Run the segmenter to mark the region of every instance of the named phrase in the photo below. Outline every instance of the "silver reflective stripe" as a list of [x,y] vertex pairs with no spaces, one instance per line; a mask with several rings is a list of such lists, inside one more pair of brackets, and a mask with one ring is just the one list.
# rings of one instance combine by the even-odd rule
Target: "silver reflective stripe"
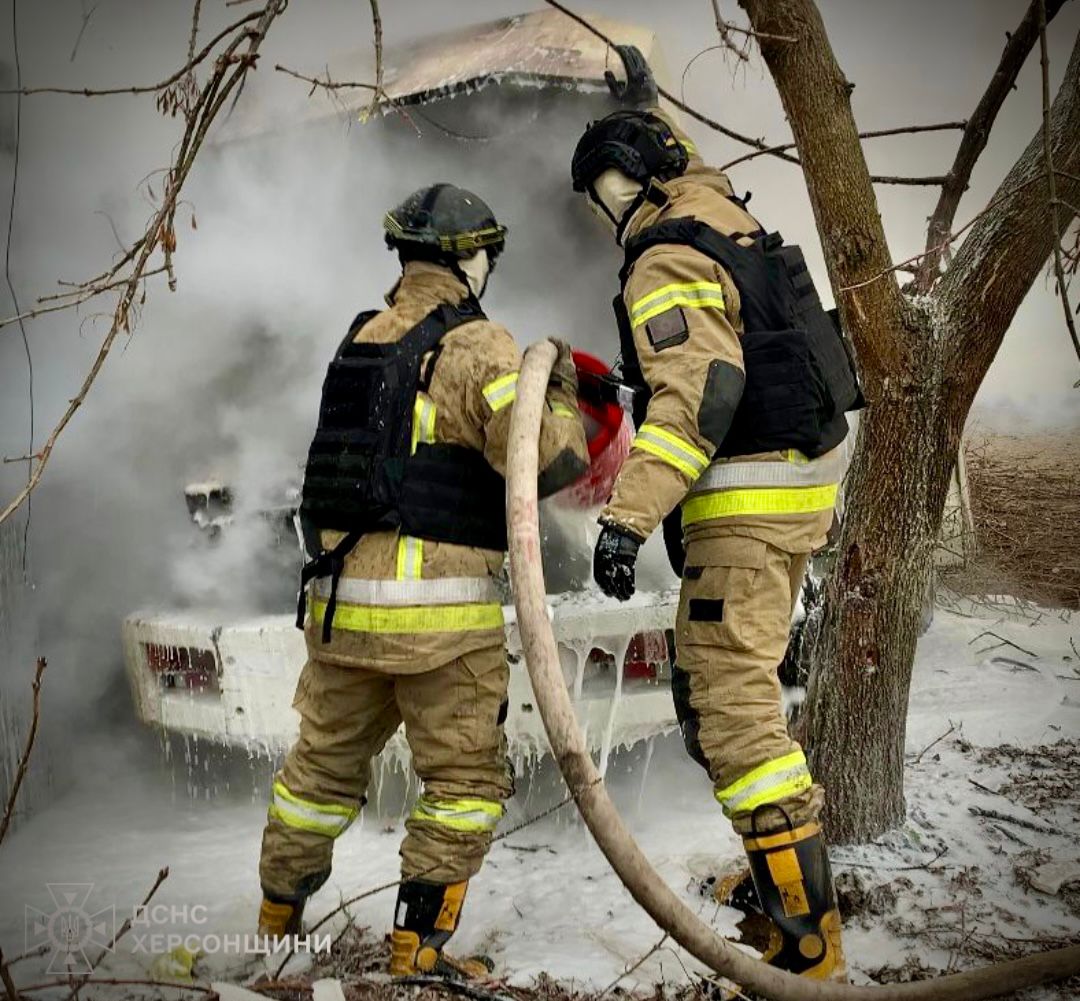
[[[500,596],[494,582],[489,578],[450,577],[438,579],[412,580],[379,580],[348,578],[338,579],[337,601],[359,605],[390,606],[440,605],[499,602]],[[315,597],[329,599],[331,583],[326,578],[313,581],[312,586]]]
[[690,493],[743,488],[789,486],[820,486],[833,484],[842,480],[845,470],[843,459],[837,449],[818,459],[802,461],[713,461],[694,483]]

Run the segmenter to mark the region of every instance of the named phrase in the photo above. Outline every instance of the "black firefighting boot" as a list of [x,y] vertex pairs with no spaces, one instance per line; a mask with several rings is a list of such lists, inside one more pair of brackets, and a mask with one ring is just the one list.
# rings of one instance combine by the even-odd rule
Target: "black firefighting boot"
[[289,899],[273,896],[264,892],[258,920],[258,936],[276,940],[285,936],[296,936],[300,934],[303,911],[307,898],[303,897]]
[[399,887],[391,945],[390,975],[397,977],[431,975],[460,980],[482,979],[490,974],[494,964],[486,957],[471,957],[467,959],[455,959],[442,951],[457,927],[468,884],[464,881],[448,885],[431,883],[419,880],[404,880]]
[[846,971],[841,942],[841,924],[829,861],[818,823],[811,823],[795,829],[744,838],[744,844],[762,911],[772,922],[769,945],[763,957],[768,964],[810,979],[847,983]]

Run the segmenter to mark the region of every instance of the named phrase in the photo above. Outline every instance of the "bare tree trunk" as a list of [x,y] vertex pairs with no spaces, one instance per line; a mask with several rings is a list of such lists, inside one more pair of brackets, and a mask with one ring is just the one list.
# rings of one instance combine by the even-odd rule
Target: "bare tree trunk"
[[846,488],[845,518],[836,565],[826,591],[825,618],[814,660],[804,723],[812,772],[827,790],[824,819],[831,840],[839,843],[866,842],[904,821],[903,772],[908,697],[923,601],[959,437],[959,428],[945,419],[941,388],[931,376],[878,400],[864,414],[860,425],[859,460],[853,466]]
[[[849,100],[850,86],[838,66],[814,0],[740,0],[756,32],[796,139],[837,303],[858,353],[868,402],[846,491],[845,520],[836,568],[826,593],[825,621],[815,654],[803,731],[814,775],[827,788],[825,821],[832,841],[867,841],[904,821],[903,760],[908,699],[923,598],[957,448],[968,409],[1015,311],[1045,262],[1052,243],[1037,135],[1008,176],[986,216],[975,226],[950,269],[930,295],[908,300],[898,288]],[[1080,156],[1080,100],[1077,96],[1080,58],[1075,50],[1053,110],[1054,160],[1073,199]]]

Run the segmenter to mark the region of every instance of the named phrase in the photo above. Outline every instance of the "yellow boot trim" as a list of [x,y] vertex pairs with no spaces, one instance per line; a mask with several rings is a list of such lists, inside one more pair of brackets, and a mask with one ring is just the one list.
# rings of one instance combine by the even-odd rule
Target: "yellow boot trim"
[[795,844],[820,833],[821,829],[817,822],[811,822],[789,831],[785,830],[772,834],[756,837],[744,837],[743,842],[746,851],[762,851]]
[[391,955],[389,971],[391,976],[410,976],[417,972],[416,960],[420,945],[420,938],[416,932],[395,928],[391,936]]
[[[802,974],[805,978],[839,983],[849,983],[842,944],[841,921],[838,910],[834,909],[823,916],[820,927],[825,939],[824,943],[816,936],[806,936],[799,944],[800,951],[809,958],[813,958],[804,950],[804,940],[811,938],[817,939],[824,950],[823,961]],[[808,948],[812,943],[807,943]]]
[[810,908],[802,872],[796,851],[793,847],[770,852],[766,857],[770,875],[779,892],[784,912],[787,917],[801,916],[810,913]]
[[264,898],[260,907],[258,922],[258,935],[275,938],[284,936],[289,922],[293,916],[294,904],[275,902]]
[[437,930],[452,933],[456,930],[465,898],[468,885],[468,881],[463,881],[458,883],[447,885],[444,891],[443,903],[434,925]]

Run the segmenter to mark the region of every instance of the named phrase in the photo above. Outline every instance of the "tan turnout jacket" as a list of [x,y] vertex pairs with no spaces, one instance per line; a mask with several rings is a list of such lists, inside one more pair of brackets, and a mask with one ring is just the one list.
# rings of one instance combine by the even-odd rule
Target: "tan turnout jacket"
[[[799,453],[784,451],[713,461],[716,446],[700,431],[699,418],[709,365],[716,358],[743,369],[739,294],[726,270],[705,255],[685,245],[665,244],[649,248],[633,265],[623,294],[643,375],[652,392],[646,416],[600,518],[647,538],[676,506],[704,491],[702,485],[713,480],[724,486],[716,467],[741,463],[783,462],[796,466],[794,483],[822,480],[826,462],[835,462],[834,452],[810,462]],[[733,191],[725,174],[705,166],[695,151],[685,174],[658,186],[670,196],[662,208],[645,201],[627,224],[624,240],[667,219],[693,217],[726,235],[751,233],[761,229],[757,221],[729,197]],[[698,517],[716,509],[697,501],[683,508],[684,535],[744,535],[777,545],[791,552],[808,552],[823,545],[832,517],[832,504],[826,510],[768,513],[747,510],[733,499],[722,517]]]
[[[323,661],[404,674],[431,670],[469,652],[503,643],[502,610],[495,595],[482,593],[503,566],[504,553],[402,536],[388,530],[364,536],[346,560],[341,579],[331,644],[321,644],[318,592],[310,601],[306,631],[309,647]],[[491,320],[477,320],[459,326],[445,336],[426,393],[419,393],[413,433],[420,441],[460,444],[478,450],[499,473],[505,475],[507,441],[521,353],[509,331]],[[395,342],[440,303],[459,303],[468,289],[449,269],[432,263],[410,262],[386,299],[390,307],[363,326],[356,340],[382,343]],[[588,460],[585,436],[576,401],[567,389],[554,385],[548,387],[539,445],[541,475],[558,459],[560,469],[583,472]],[[452,578],[454,588],[470,578],[477,594],[430,604],[423,599],[428,582]],[[391,581],[397,589],[389,605],[373,605],[364,591],[362,601],[349,601],[350,587],[371,588],[365,583],[350,585],[349,581]],[[331,548],[342,534],[323,532],[323,547]],[[416,581],[417,603],[404,603]]]

